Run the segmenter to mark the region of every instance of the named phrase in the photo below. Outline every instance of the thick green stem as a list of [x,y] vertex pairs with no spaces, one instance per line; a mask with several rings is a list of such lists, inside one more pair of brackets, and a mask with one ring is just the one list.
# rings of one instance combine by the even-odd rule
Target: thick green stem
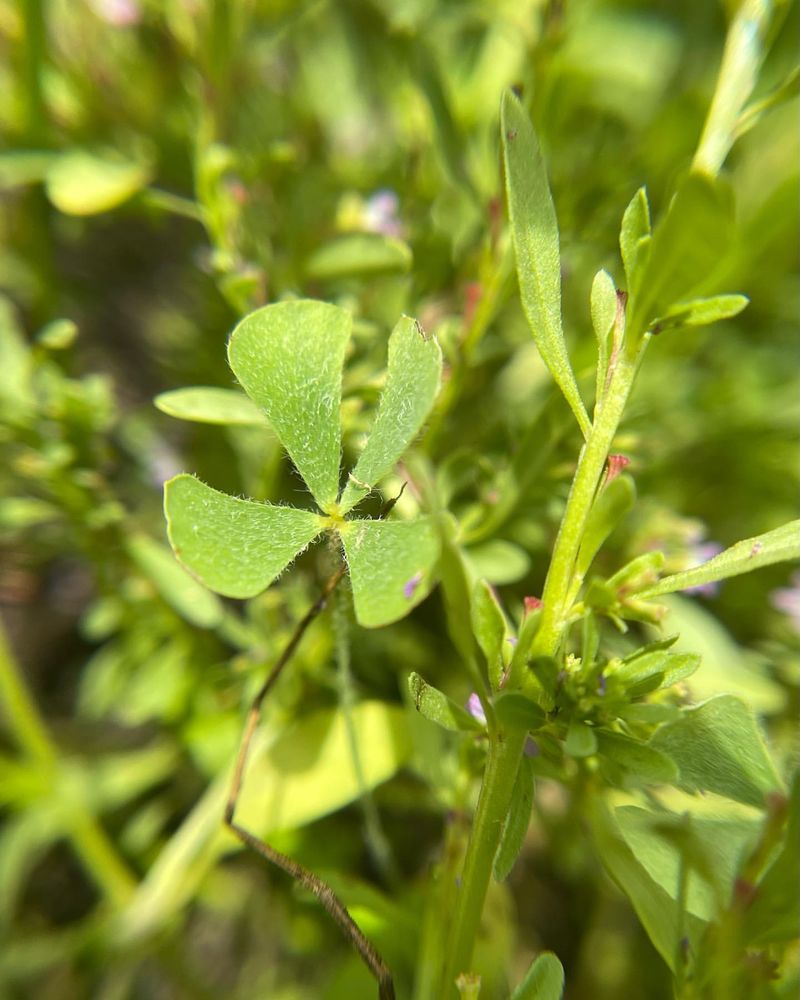
[[588,517],[604,472],[611,447],[631,389],[638,361],[622,350],[617,361],[606,392],[597,410],[594,424],[580,454],[575,475],[554,549],[542,596],[542,608],[539,628],[534,638],[531,653],[535,656],[553,656],[557,652],[563,632],[574,569]]
[[[607,459],[632,386],[640,355],[632,357],[623,350],[619,356],[592,428],[581,452],[544,589],[542,614],[531,652],[535,655],[555,656],[561,641],[575,564],[589,514],[606,466]],[[500,730],[492,734],[489,755],[466,857],[450,938],[441,992],[442,996],[453,995],[456,975],[468,971],[495,856],[509,807],[526,732]]]
[[492,735],[487,762],[475,817],[468,846],[450,934],[440,996],[447,997],[455,995],[455,980],[460,973],[469,971],[493,864],[505,820],[508,812],[514,785],[527,734],[522,730],[499,730]]

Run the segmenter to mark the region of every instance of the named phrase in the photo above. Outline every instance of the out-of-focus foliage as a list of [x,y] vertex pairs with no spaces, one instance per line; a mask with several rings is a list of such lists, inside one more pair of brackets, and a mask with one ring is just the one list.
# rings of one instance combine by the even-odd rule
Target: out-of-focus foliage
[[[383,387],[388,337],[401,314],[415,316],[443,347],[445,381],[416,455],[381,484],[388,498],[412,480],[395,509],[408,519],[433,498],[455,516],[441,574],[487,580],[457,608],[435,593],[404,621],[373,632],[352,622],[348,592],[310,630],[269,701],[241,809],[273,845],[325,875],[395,971],[399,996],[423,996],[449,912],[485,752],[481,721],[462,711],[483,669],[496,688],[525,629],[525,597],[540,594],[582,437],[530,336],[519,295],[504,201],[499,105],[505,88],[519,86],[536,125],[559,224],[564,338],[583,399],[600,390],[594,360],[614,321],[609,293],[626,286],[646,223],[641,195],[626,218],[630,255],[618,255],[620,219],[642,185],[659,220],[698,146],[734,4],[649,0],[450,2],[443,0],[0,0],[0,600],[9,644],[0,641],[3,741],[0,759],[0,993],[13,997],[372,997],[375,986],[315,902],[249,856],[220,827],[227,779],[246,705],[338,558],[330,548],[310,549],[274,587],[244,603],[215,597],[172,560],[162,516],[162,482],[185,469],[230,494],[308,510],[312,500],[273,432],[250,407],[223,361],[227,336],[246,312],[288,297],[327,299],[353,314],[340,409],[345,469],[356,465]],[[541,664],[541,714],[509,695],[496,709],[538,731],[533,821],[526,831],[510,818],[486,908],[477,956],[484,998],[523,996],[558,974],[544,950],[558,954],[573,998],[690,996],[710,982],[719,997],[792,997],[798,984],[796,857],[787,846],[797,827],[798,578],[782,563],[724,581],[717,591],[665,597],[665,622],[614,628],[607,586],[634,560],[664,552],[663,574],[680,573],[734,543],[797,518],[797,242],[800,139],[796,126],[796,4],[779,3],[753,102],[713,195],[681,188],[698,236],[661,237],[658,283],[645,308],[661,321],[614,447],[630,459],[582,551],[597,613],[571,642],[571,656],[603,665],[605,690]],[[695,985],[681,980],[677,940],[697,959]],[[735,733],[712,725],[721,697]],[[630,736],[594,731],[621,717]],[[673,293],[692,304],[661,316]],[[731,760],[722,778],[703,761]],[[749,909],[744,896],[757,881],[761,894]]]

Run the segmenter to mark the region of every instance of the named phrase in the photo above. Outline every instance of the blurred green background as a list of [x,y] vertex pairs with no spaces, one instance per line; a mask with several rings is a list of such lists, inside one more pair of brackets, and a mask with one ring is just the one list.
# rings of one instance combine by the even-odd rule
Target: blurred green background
[[[245,604],[212,600],[175,573],[162,526],[161,482],[186,469],[222,490],[278,502],[309,502],[270,431],[174,421],[151,404],[156,393],[188,385],[232,386],[224,355],[226,336],[243,312],[294,293],[344,304],[357,319],[344,382],[345,451],[355,453],[379,390],[388,332],[403,311],[417,317],[442,343],[449,376],[422,447],[464,528],[469,555],[517,616],[525,594],[539,594],[577,452],[579,437],[538,356],[521,314],[505,229],[498,129],[500,93],[520,85],[543,143],[561,229],[565,323],[580,384],[593,385],[594,345],[587,300],[598,267],[622,281],[616,242],[623,208],[644,183],[657,216],[691,159],[707,112],[724,40],[727,5],[693,0],[498,0],[316,0],[0,0],[0,603],[9,649],[1,648],[0,995],[16,998],[371,997],[372,984],[317,905],[220,833],[221,784],[234,753],[246,702],[333,564],[330,552],[309,553],[273,589]],[[248,779],[254,803],[295,765],[306,784],[282,822],[276,804],[271,842],[329,877],[408,988],[422,932],[420,910],[443,849],[457,851],[480,769],[480,749],[432,731],[407,705],[406,675],[415,668],[463,704],[470,692],[434,595],[406,621],[373,633],[355,628],[345,602],[315,624],[267,708],[265,762]],[[605,556],[610,565],[660,544],[679,569],[705,541],[725,545],[795,518],[798,492],[797,257],[799,140],[796,96],[765,114],[735,147],[725,171],[737,202],[738,238],[720,267],[719,284],[752,299],[744,314],[708,329],[665,334],[653,342],[620,439],[643,499]],[[669,997],[670,975],[587,844],[568,786],[542,781],[525,850],[508,883],[491,890],[483,946],[497,970],[484,995],[501,997],[541,947],[556,951],[568,972],[568,998]],[[697,700],[721,689],[740,694],[760,713],[785,773],[796,756],[800,580],[784,565],[727,582],[715,596],[673,598],[671,630],[705,659],[689,688]],[[347,699],[368,704],[358,721],[375,796],[364,801],[346,766],[348,746],[325,743]],[[756,96],[777,87],[796,63],[797,4],[782,4]]]

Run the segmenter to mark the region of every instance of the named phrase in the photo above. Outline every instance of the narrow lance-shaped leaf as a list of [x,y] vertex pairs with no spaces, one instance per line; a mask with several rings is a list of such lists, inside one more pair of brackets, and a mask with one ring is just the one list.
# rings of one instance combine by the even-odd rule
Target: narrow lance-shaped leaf
[[412,521],[353,520],[346,523],[339,529],[351,577],[356,618],[363,627],[379,627],[399,619],[426,597],[433,585],[433,571],[440,549],[439,537],[431,518],[420,518]]
[[351,326],[350,314],[336,306],[312,300],[297,300],[266,306],[243,319],[231,335],[227,352],[231,367],[247,393],[263,410],[320,507],[326,511],[338,497],[341,453],[340,409],[342,368]]
[[640,337],[655,319],[678,301],[704,289],[710,283],[733,239],[733,206],[730,191],[722,182],[703,174],[689,173],[680,184],[666,214],[655,229],[647,258],[637,276],[629,314],[628,330]]
[[503,645],[506,639],[507,627],[503,612],[489,584],[484,580],[478,580],[473,588],[471,604],[471,623],[473,632],[478,644],[486,659],[491,683],[494,689],[499,688],[504,668]]
[[530,821],[534,792],[534,773],[531,759],[524,755],[520,760],[512,796],[511,806],[505,822],[493,866],[493,873],[496,881],[503,881],[510,873],[522,849]]
[[702,565],[668,576],[639,592],[638,596],[647,599],[724,579],[776,563],[800,558],[800,520],[795,520],[764,534],[738,542]]
[[175,418],[194,422],[235,426],[267,426],[267,421],[263,412],[248,396],[237,390],[214,387],[188,387],[161,393],[155,397],[154,404],[162,412]]
[[419,674],[412,672],[408,678],[409,689],[414,699],[416,709],[423,717],[447,730],[456,732],[465,731],[484,731],[484,725],[439,690],[426,682]]
[[619,475],[605,486],[596,498],[587,521],[584,536],[576,563],[575,573],[578,580],[582,580],[599,550],[616,527],[633,507],[636,499],[636,489],[633,479],[626,475]]
[[608,272],[602,269],[596,273],[591,289],[590,304],[592,322],[598,345],[598,356],[596,380],[596,401],[601,398],[609,362],[609,337],[615,322],[617,311],[617,296],[615,284]]
[[636,193],[627,207],[623,216],[620,234],[620,249],[628,285],[628,292],[632,294],[637,287],[637,272],[644,263],[645,254],[642,250],[651,235],[651,229],[649,205],[645,188],[640,188]]
[[434,338],[426,335],[416,321],[409,317],[402,317],[389,338],[387,380],[380,401],[376,418],[366,444],[345,486],[340,505],[342,512],[346,512],[365,496],[378,480],[389,472],[419,431],[432,406],[439,387],[442,361],[440,348]]
[[325,519],[311,512],[235,498],[215,490],[190,475],[182,474],[165,483],[165,508],[170,542],[180,562],[212,590],[229,597],[248,598],[262,592],[325,527]]
[[538,141],[529,117],[514,94],[507,90],[503,97],[501,115],[508,204],[512,236],[516,256],[520,291],[523,307],[534,338],[544,361],[573,411],[584,435],[588,433],[590,424],[570,362],[562,329],[559,237],[555,210]]
[[685,326],[698,326],[709,325],[738,315],[748,304],[749,300],[746,296],[738,294],[726,294],[712,297],[677,303],[668,309],[665,314],[656,320],[653,327],[653,332],[660,332],[669,328]]

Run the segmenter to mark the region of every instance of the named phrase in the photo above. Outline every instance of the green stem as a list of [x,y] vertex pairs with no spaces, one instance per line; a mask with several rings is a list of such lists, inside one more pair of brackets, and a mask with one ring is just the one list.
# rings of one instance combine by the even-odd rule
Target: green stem
[[628,399],[640,357],[631,358],[626,351],[621,351],[603,399],[597,409],[594,423],[580,454],[576,471],[555,545],[542,596],[543,604],[539,627],[533,641],[531,654],[535,656],[552,656],[556,654],[562,637],[566,616],[569,610],[567,606],[576,562],[586,525],[618,426]]
[[765,55],[765,40],[775,13],[776,4],[770,0],[743,0],[729,27],[715,90],[701,139],[693,160],[692,168],[714,175],[718,173],[735,140],[739,117],[755,86],[761,64]]
[[[555,656],[561,641],[575,564],[588,517],[631,389],[641,354],[633,357],[623,350],[619,356],[589,435],[582,449],[545,585],[540,625],[532,644],[532,655]],[[442,985],[442,996],[452,995],[456,976],[469,969],[493,862],[509,807],[526,733],[500,729],[492,735],[488,759],[464,866],[461,889],[454,915]]]
[[463,873],[450,933],[440,995],[444,997],[455,995],[455,980],[460,973],[470,971],[473,951],[491,875],[493,863],[510,803],[519,763],[527,735],[524,730],[500,730],[492,735],[484,777],[465,859]]
[[6,709],[6,717],[17,743],[26,755],[44,765],[54,765],[57,755],[22,677],[20,669],[12,652],[3,628],[0,623],[0,698]]
[[[50,737],[26,686],[19,666],[12,652],[3,628],[0,623],[0,699],[5,706],[8,722],[20,749],[46,772],[52,796],[58,794],[58,752]],[[79,801],[70,801],[68,828],[66,832],[86,871],[99,887],[109,902],[116,906],[124,904],[132,895],[136,882],[105,833],[92,814],[85,809]]]

